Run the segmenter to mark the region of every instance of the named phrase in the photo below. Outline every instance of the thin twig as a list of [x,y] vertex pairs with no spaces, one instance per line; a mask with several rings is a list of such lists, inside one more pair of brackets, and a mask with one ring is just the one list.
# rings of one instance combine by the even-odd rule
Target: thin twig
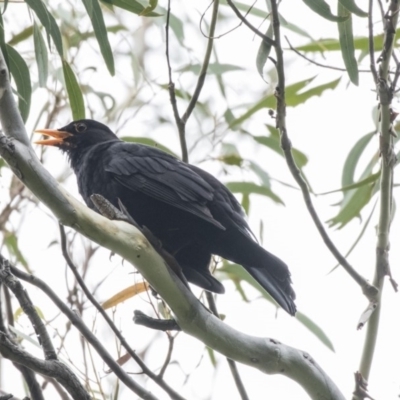
[[167,16],[165,29],[166,35],[166,56],[168,71],[169,82],[168,86],[171,104],[172,105],[175,121],[177,125],[180,141],[182,155],[182,159],[184,162],[188,162],[188,153],[185,132],[185,125],[182,120],[179,114],[175,92],[175,87],[174,83],[172,79],[172,71],[170,62],[169,51],[169,36],[170,14],[171,10],[170,6],[171,0],[168,0]]
[[218,15],[219,0],[213,0],[213,6],[212,15],[207,46],[206,51],[201,69],[198,78],[195,90],[187,108],[185,112],[182,116],[182,121],[185,125],[190,116],[197,102],[201,92],[206,76],[213,47],[215,29]]
[[[348,71],[344,68],[337,67],[324,64],[323,64],[311,59],[299,51],[294,47],[292,45],[289,41],[289,40],[285,35],[285,38],[288,43],[290,50],[291,50],[304,59],[309,62],[315,65],[320,67],[339,71],[344,72]],[[359,72],[368,73],[372,72],[369,70],[359,70]]]
[[22,373],[31,391],[32,398],[40,400],[44,399],[40,386],[37,382],[33,372],[43,374],[57,379],[74,398],[78,398],[84,400],[88,400],[90,397],[76,376],[68,366],[58,360],[49,336],[45,327],[31,301],[27,292],[16,278],[17,274],[14,273],[16,269],[0,253],[0,280],[9,287],[19,301],[21,307],[30,320],[38,336],[39,341],[43,348],[45,360],[37,358],[24,350],[14,342],[4,330],[0,333],[0,352],[2,356],[11,360]]
[[265,42],[272,46],[276,47],[276,41],[273,40],[266,35],[261,32],[251,24],[248,22],[246,18],[242,15],[238,9],[234,4],[232,0],[227,0],[228,5],[229,5],[240,20],[251,30],[258,36],[262,38]]
[[158,375],[162,379],[171,361],[174,345],[175,335],[174,337],[171,333],[167,332],[167,336],[169,343],[167,355]]
[[52,342],[45,326],[30,298],[27,292],[20,283],[12,274],[10,270],[11,264],[4,257],[0,255],[0,280],[13,292],[25,314],[26,314],[32,325],[38,337],[39,342],[42,347],[45,359],[46,360],[56,360],[57,356]]
[[87,287],[75,265],[69,255],[66,244],[66,236],[64,227],[60,224],[59,226],[60,230],[62,253],[70,269],[73,273],[79,285],[89,300],[103,317],[109,326],[120,341],[122,345],[130,355],[142,369],[143,373],[155,382],[169,394],[172,399],[183,400],[185,399],[167,385],[163,379],[158,375],[153,373],[146,365],[130,346],[112,320],[106,312],[93,296],[91,292]]
[[[29,392],[32,399],[37,400],[45,400],[45,397],[44,397],[42,388],[38,381],[37,381],[35,372],[27,367],[25,366],[21,363],[14,362],[13,365],[19,370],[23,377],[28,387]],[[13,398],[10,399],[13,400]]]
[[276,44],[275,48],[277,61],[276,65],[278,76],[278,86],[276,90],[277,108],[277,114],[276,121],[281,137],[281,146],[284,152],[286,161],[290,171],[301,189],[306,206],[325,244],[338,261],[350,275],[360,286],[364,294],[372,301],[375,297],[377,293],[377,289],[370,284],[353,268],[339,251],[334,244],[327,233],[313,205],[308,186],[294,160],[291,149],[292,147],[286,128],[285,80],[283,54],[280,35],[280,26],[276,0],[272,0],[271,5],[274,34]]
[[79,331],[96,350],[101,358],[121,381],[135,393],[145,399],[154,400],[158,400],[155,396],[136,383],[118,364],[97,338],[83,322],[81,318],[74,311],[69,308],[45,282],[33,275],[30,275],[12,266],[11,267],[11,272],[20,279],[26,281],[42,290]]
[[[228,358],[226,358],[235,383],[242,400],[249,400],[246,390],[243,383],[236,365],[235,361]],[[209,307],[212,313],[218,318],[220,318],[219,312],[218,312],[214,298],[212,293],[206,291],[206,296]]]

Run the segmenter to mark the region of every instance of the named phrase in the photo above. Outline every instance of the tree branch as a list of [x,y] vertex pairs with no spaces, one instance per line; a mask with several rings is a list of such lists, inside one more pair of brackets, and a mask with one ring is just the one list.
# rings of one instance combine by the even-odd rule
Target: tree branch
[[[7,73],[0,75],[0,89],[4,92],[0,102],[0,119],[5,133],[14,140],[0,140],[0,154],[23,182],[43,203],[47,205],[62,224],[70,226],[90,239],[118,254],[129,262],[135,265],[145,278],[170,307],[183,331],[196,338],[227,357],[270,374],[281,374],[299,383],[312,399],[327,399],[344,400],[344,397],[334,383],[322,369],[307,353],[282,344],[272,339],[254,337],[238,331],[228,326],[207,311],[185,285],[165,266],[165,262],[140,232],[133,226],[125,222],[108,220],[80,203],[61,187],[39,162],[33,150],[24,138],[26,133],[13,98]],[[62,301],[58,306],[66,315],[69,310]],[[4,59],[0,59],[0,71],[6,70]],[[68,317],[77,324],[77,316]],[[144,394],[143,398],[155,398]]]
[[213,0],[214,2],[212,17],[206,51],[195,89],[187,108],[184,114],[180,118],[175,92],[175,86],[172,80],[172,74],[169,56],[169,30],[170,8],[170,0],[169,0],[168,5],[166,27],[166,54],[169,78],[169,93],[175,119],[178,129],[181,145],[182,159],[185,163],[189,161],[186,139],[186,134],[185,132],[186,124],[190,116],[194,109],[199,97],[204,84],[208,68],[213,46],[215,28],[218,15],[219,0]]
[[79,285],[89,300],[103,317],[111,329],[121,342],[121,344],[129,354],[136,362],[147,376],[155,382],[169,394],[172,399],[177,400],[186,400],[181,396],[165,383],[165,381],[160,377],[152,372],[135,352],[129,345],[127,341],[103,308],[96,300],[80,275],[75,265],[68,254],[66,243],[66,237],[64,227],[60,225],[61,242],[62,252],[67,264],[74,275]]
[[292,153],[292,145],[287,132],[286,123],[285,83],[283,53],[280,36],[280,26],[276,0],[271,0],[274,35],[276,44],[275,48],[277,60],[276,65],[278,76],[278,86],[275,94],[277,101],[277,112],[276,123],[281,135],[281,146],[284,152],[286,161],[290,171],[293,177],[301,189],[304,200],[308,210],[324,242],[336,259],[356,282],[360,287],[371,303],[375,304],[376,301],[377,289],[373,286],[352,267],[336,247],[330,238],[315,209],[313,204],[307,183],[302,176],[301,172],[297,166]]
[[[389,254],[390,241],[389,240],[390,226],[393,208],[392,209],[393,193],[393,168],[397,161],[394,151],[393,119],[396,117],[391,108],[391,104],[393,96],[393,89],[390,84],[389,75],[390,62],[392,55],[399,10],[399,4],[397,0],[390,0],[389,9],[385,16],[384,48],[378,60],[379,64],[379,78],[377,82],[377,90],[379,98],[380,112],[380,143],[381,165],[380,192],[380,210],[377,234],[377,240],[375,274],[373,282],[375,286],[379,289],[379,294],[377,299],[378,303],[368,323],[364,347],[360,364],[359,371],[363,379],[368,380],[372,364],[377,337],[379,325],[381,305],[381,298],[385,275],[390,275]],[[355,394],[353,399],[361,399],[363,398]]]
[[200,95],[202,88],[204,84],[208,68],[213,46],[215,30],[218,14],[219,0],[213,0],[214,3],[212,13],[212,17],[209,31],[208,40],[206,51],[201,69],[198,78],[195,90],[187,108],[185,112],[182,117],[182,122],[185,124],[193,111]]
[[58,360],[46,329],[26,292],[19,281],[14,277],[11,271],[13,267],[0,253],[0,281],[7,285],[17,298],[22,308],[30,320],[39,338],[39,341],[43,348],[46,359],[42,360],[38,359],[22,349],[11,340],[6,332],[0,332],[0,352],[2,356],[9,359],[15,363],[21,365],[20,370],[23,374],[30,388],[35,399],[40,400],[44,398],[35,378],[25,370],[27,368],[39,373],[56,378],[66,389],[74,399],[81,400],[90,400],[90,397],[73,372],[63,363]]

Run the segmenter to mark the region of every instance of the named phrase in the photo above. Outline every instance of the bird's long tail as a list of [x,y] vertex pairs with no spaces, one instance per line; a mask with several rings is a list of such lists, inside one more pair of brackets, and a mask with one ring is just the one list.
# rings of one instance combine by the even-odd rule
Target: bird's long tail
[[238,237],[237,232],[231,233],[228,243],[230,243],[229,250],[219,255],[243,266],[250,274],[275,300],[282,308],[292,315],[296,314],[296,306],[294,302],[295,297],[295,293],[291,285],[291,275],[288,266],[280,259],[263,248],[249,237]]
[[286,264],[278,258],[264,249],[259,248],[263,250],[262,258],[259,263],[255,266],[247,264],[241,264],[250,274],[273,298],[279,305],[291,315],[295,315],[296,311],[296,306],[294,302],[295,297],[295,293],[291,285],[291,279],[289,270]]

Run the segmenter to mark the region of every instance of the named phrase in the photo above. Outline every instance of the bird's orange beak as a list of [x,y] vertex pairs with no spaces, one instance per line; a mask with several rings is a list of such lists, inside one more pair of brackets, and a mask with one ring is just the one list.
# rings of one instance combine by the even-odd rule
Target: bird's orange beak
[[52,146],[56,146],[62,144],[65,138],[66,138],[72,135],[69,132],[50,129],[38,129],[40,130],[35,130],[34,133],[45,135],[52,137],[52,139],[46,139],[40,140],[35,142],[36,144]]

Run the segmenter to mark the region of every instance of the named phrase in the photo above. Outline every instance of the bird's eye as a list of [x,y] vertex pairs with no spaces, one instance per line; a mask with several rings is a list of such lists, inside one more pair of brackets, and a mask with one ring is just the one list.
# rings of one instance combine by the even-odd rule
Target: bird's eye
[[87,125],[84,123],[79,123],[75,124],[75,129],[78,133],[82,133],[87,130]]

